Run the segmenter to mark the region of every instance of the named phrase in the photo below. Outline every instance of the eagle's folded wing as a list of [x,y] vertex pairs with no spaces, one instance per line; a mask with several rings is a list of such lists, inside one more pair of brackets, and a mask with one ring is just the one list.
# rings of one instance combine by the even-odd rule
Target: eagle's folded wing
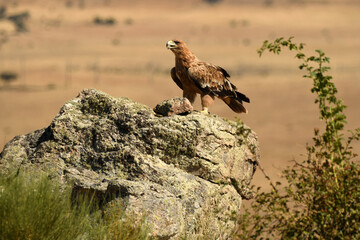
[[171,76],[173,80],[177,85],[179,87],[182,89],[183,89],[182,83],[178,77],[177,77],[176,73],[176,69],[174,66],[171,70]]
[[203,62],[199,62],[188,69],[188,76],[203,93],[222,98],[223,97],[236,97],[236,88],[227,78],[231,76],[222,68],[208,63]]

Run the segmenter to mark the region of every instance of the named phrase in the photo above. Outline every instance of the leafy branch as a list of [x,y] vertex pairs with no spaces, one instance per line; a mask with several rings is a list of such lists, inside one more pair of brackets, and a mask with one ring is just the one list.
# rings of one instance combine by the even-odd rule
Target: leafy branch
[[298,44],[293,42],[293,36],[287,39],[279,38],[273,42],[265,41],[258,51],[260,57],[266,51],[278,54],[285,48],[296,52],[295,57],[301,61],[299,68],[306,71],[304,77],[313,81],[311,92],[316,94],[315,102],[318,106],[320,119],[325,122],[325,130],[314,129],[313,144],[306,147],[308,158],[300,163],[296,161],[294,165],[285,169],[281,174],[285,181],[276,183],[276,188],[269,192],[262,192],[258,186],[256,199],[251,205],[251,213],[247,208],[244,215],[239,219],[240,226],[237,236],[241,239],[354,239],[360,238],[360,165],[352,159],[358,155],[352,152],[352,142],[360,140],[360,128],[350,132],[350,136],[346,138],[343,132],[346,123],[346,116],[343,111],[346,107],[341,99],[336,96],[337,90],[332,80],[332,76],[328,75],[330,59],[319,49],[314,56],[307,57],[303,51],[305,44]]

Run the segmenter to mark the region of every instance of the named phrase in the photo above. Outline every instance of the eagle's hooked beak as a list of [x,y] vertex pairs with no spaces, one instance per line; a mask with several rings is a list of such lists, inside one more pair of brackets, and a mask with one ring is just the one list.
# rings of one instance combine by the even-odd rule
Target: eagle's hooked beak
[[167,49],[170,49],[178,47],[177,46],[177,44],[173,41],[168,41],[166,44]]

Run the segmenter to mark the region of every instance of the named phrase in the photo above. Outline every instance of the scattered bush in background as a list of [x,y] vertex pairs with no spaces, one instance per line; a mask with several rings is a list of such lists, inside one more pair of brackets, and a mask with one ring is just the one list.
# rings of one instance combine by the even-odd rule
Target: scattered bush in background
[[205,2],[210,4],[214,4],[222,1],[223,0],[202,0]]
[[257,195],[250,209],[245,209],[245,214],[240,217],[239,222],[240,226],[237,237],[241,239],[360,239],[360,163],[355,160],[356,154],[352,152],[352,141],[360,139],[360,128],[350,132],[347,138],[343,132],[346,121],[346,116],[343,112],[346,107],[336,96],[337,90],[331,76],[326,74],[331,68],[325,65],[331,61],[321,50],[316,50],[316,55],[308,57],[303,52],[304,43],[297,44],[292,42],[292,37],[287,40],[278,37],[273,43],[265,42],[258,52],[260,56],[267,50],[279,54],[284,47],[296,52],[296,58],[303,61],[299,68],[307,71],[304,77],[314,80],[311,92],[316,94],[315,103],[319,106],[320,118],[325,124],[325,130],[314,129],[313,144],[307,146],[307,159],[301,162],[295,161],[294,165],[283,170],[282,175],[284,182],[271,183],[272,191],[268,192],[262,192],[260,187],[257,188]]
[[6,16],[6,7],[4,6],[0,6],[0,19],[4,19]]
[[111,41],[112,45],[117,46],[121,43],[121,40],[119,38],[115,38]]
[[231,19],[233,20],[230,20],[229,24],[231,28],[235,28],[239,26],[244,27],[250,26],[248,25],[250,24],[249,20],[245,19],[239,20],[235,19]]
[[1,81],[2,81],[6,84],[8,84],[14,81],[18,78],[18,74],[16,72],[8,71],[4,71],[0,74],[0,77]]
[[10,15],[8,16],[8,20],[13,22],[16,28],[16,31],[20,32],[24,32],[28,31],[28,29],[26,25],[26,21],[29,19],[30,15],[27,11],[21,13]]
[[6,20],[11,21],[14,25],[16,29],[17,32],[24,32],[28,31],[28,29],[26,25],[26,21],[29,19],[30,15],[28,11],[20,12],[22,13],[12,14],[8,15],[6,6],[0,6],[0,20]]
[[74,7],[78,7],[80,9],[84,9],[86,7],[86,3],[85,2],[87,1],[81,0],[75,1],[71,0],[67,0],[66,2],[65,0],[65,6],[68,8]]
[[104,18],[102,18],[98,16],[94,18],[93,23],[99,25],[112,25],[116,24],[116,19],[112,17]]
[[132,25],[134,22],[135,21],[131,18],[126,18],[124,22],[126,25]]

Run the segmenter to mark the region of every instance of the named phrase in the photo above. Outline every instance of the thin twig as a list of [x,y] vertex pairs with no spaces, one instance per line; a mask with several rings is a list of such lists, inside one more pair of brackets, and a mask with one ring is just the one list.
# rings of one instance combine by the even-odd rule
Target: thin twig
[[256,162],[259,168],[262,172],[265,177],[269,182],[269,183],[275,192],[278,193],[278,191],[274,184],[273,183],[270,177],[268,176],[270,175],[267,175],[264,169],[257,160]]

